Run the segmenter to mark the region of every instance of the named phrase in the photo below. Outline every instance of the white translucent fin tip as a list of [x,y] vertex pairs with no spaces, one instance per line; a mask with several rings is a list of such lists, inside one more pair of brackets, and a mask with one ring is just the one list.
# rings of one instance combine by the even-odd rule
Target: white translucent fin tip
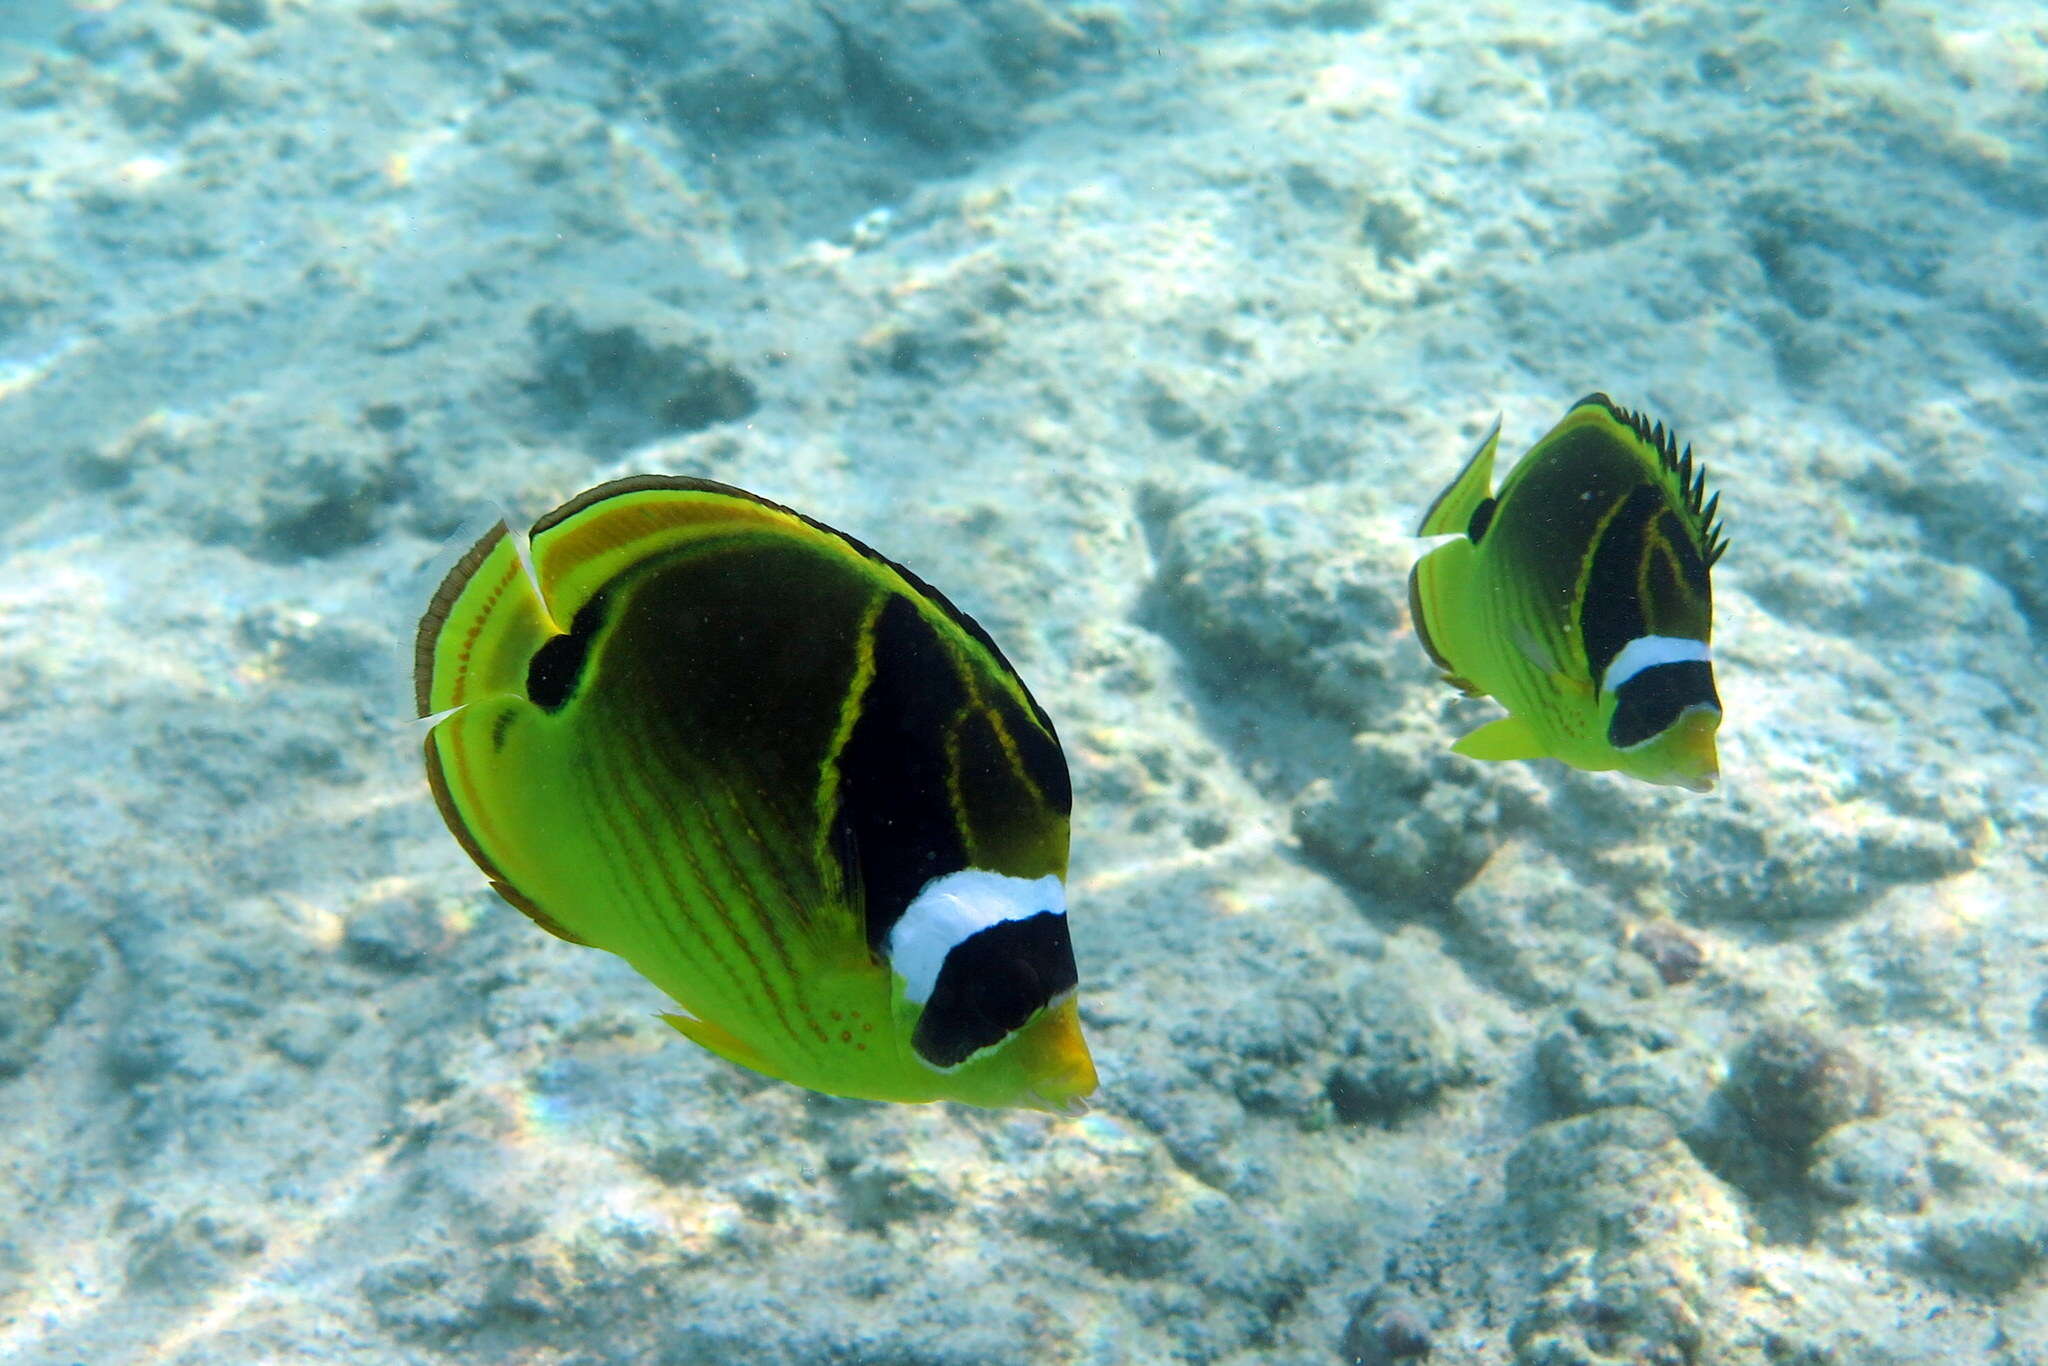
[[519,525],[505,505],[493,502],[536,601],[540,605],[542,613],[557,631],[566,632],[566,628],[556,621],[541,585],[528,531]]

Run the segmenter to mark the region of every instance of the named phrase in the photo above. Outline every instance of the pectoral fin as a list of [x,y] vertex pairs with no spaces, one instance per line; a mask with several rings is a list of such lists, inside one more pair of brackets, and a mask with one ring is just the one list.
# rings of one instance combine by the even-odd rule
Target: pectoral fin
[[1512,630],[1512,639],[1519,652],[1545,675],[1562,678],[1564,672],[1556,652],[1534,632],[1526,626],[1518,625]]
[[1548,751],[1532,728],[1520,718],[1510,715],[1490,722],[1467,734],[1452,745],[1452,752],[1471,758],[1490,761],[1524,760],[1547,757]]

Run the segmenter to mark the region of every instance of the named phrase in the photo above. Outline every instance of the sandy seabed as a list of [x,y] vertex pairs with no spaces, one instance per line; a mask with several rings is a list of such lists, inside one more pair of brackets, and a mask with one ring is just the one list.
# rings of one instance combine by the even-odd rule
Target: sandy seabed
[[[924,1366],[1090,1363],[2037,1363],[2048,1359],[2048,767],[2041,691],[2048,612],[2048,22],[2028,3],[1434,5],[1348,0],[1130,4],[1027,0],[716,4],[674,0],[104,0],[14,7],[0,86],[0,985],[0,1359],[12,1363],[829,1363]],[[492,898],[433,812],[408,724],[409,635],[444,540],[499,501],[525,515],[631,469],[707,474],[791,503],[904,559],[987,624],[1061,726],[1077,785],[1072,917],[1104,1092],[1086,1120],[858,1105],[759,1081],[667,1036],[657,993],[620,963],[549,940]],[[1717,574],[1725,789],[1706,799],[1542,764],[1478,766],[1446,746],[1494,711],[1439,684],[1406,621],[1410,528],[1498,410],[1515,453],[1592,388],[1673,424],[1713,470],[1734,545]]]

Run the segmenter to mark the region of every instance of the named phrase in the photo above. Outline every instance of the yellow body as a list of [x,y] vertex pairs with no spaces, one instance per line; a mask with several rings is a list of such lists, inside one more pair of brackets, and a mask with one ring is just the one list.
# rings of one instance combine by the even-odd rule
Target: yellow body
[[[517,536],[494,531],[449,576],[420,630],[419,709],[437,720],[425,741],[430,784],[452,830],[505,897],[551,933],[622,956],[683,1008],[667,1018],[681,1033],[730,1061],[822,1093],[881,1100],[1065,1109],[1094,1089],[1095,1075],[1069,991],[1000,1043],[942,1071],[913,1054],[908,1041],[919,1012],[863,927],[861,896],[834,841],[835,755],[860,713],[862,690],[875,670],[873,625],[886,601],[907,598],[964,702],[1016,727],[1042,715],[992,644],[935,593],[857,543],[776,505],[702,481],[642,479],[593,490],[535,526],[529,574]],[[1025,877],[1066,874],[1066,814],[1047,805],[986,820],[960,837],[981,861]]]
[[1711,631],[1711,598],[1705,575],[1722,549],[1711,503],[1702,507],[1703,483],[1664,432],[1596,395],[1581,402],[1519,462],[1496,498],[1491,473],[1499,434],[1497,425],[1423,521],[1420,534],[1455,537],[1421,557],[1410,578],[1411,611],[1424,644],[1450,681],[1470,694],[1495,697],[1509,713],[1457,740],[1453,752],[1484,760],[1554,758],[1586,771],[1618,770],[1646,781],[1707,791],[1719,773],[1714,738],[1722,714],[1708,672],[1705,693],[1646,738],[1622,746],[1612,739],[1622,692],[1601,688],[1603,632],[1610,652],[1618,637],[1651,636],[1684,648],[1694,641],[1704,661]]

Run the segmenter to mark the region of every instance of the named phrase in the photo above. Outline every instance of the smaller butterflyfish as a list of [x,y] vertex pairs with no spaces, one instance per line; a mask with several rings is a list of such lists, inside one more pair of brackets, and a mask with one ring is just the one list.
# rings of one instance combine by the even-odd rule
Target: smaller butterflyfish
[[1457,478],[1432,504],[1417,534],[1453,537],[1420,557],[1409,578],[1411,613],[1423,647],[1450,682],[1472,696],[1493,696],[1509,712],[1457,740],[1453,752],[1488,761],[1552,757],[1584,770],[1616,770],[1653,783],[1710,791],[1718,775],[1715,736],[1722,714],[1711,663],[1711,570],[1727,546],[1716,516],[1720,496],[1706,497],[1706,475],[1666,429],[1596,393],[1580,401],[1522,457],[1495,494],[1492,469],[1501,429],[1497,420]]
[[987,632],[934,588],[848,535],[740,489],[692,478],[636,477],[593,488],[541,518],[525,536],[500,524],[469,549],[438,589],[419,626],[415,678],[430,789],[452,833],[505,899],[553,935],[619,955],[683,1008],[662,1019],[728,1061],[819,1092],[868,1099],[1075,1111],[1097,1082],[1076,1009],[1077,970],[1065,913],[1072,787],[1055,727]]

